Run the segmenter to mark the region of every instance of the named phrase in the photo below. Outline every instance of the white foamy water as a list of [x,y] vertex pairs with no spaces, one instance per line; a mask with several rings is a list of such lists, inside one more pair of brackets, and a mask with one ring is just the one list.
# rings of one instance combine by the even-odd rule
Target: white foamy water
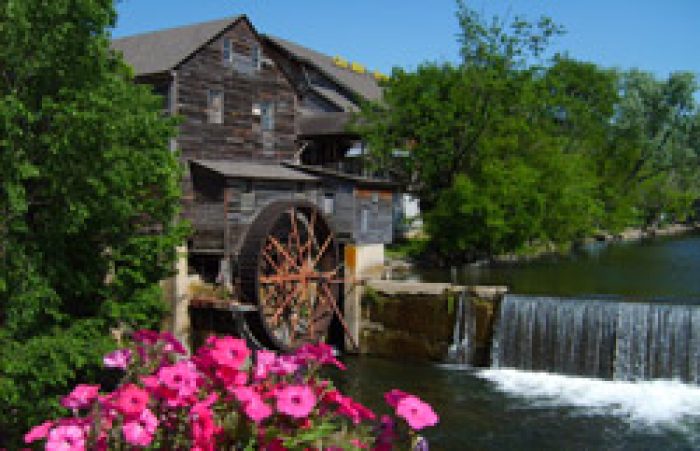
[[584,409],[582,414],[597,415],[601,414],[618,416],[635,423],[642,423],[650,425],[673,425],[685,420],[700,421],[700,387],[676,381],[661,380],[634,382],[605,380],[538,372],[531,372],[512,369],[487,369],[474,373],[479,377],[491,381],[499,391],[524,398],[539,406],[570,406]]

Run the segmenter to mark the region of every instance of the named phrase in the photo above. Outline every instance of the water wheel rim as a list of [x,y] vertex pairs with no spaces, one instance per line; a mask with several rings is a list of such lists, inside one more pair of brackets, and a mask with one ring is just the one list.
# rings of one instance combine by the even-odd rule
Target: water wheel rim
[[281,350],[293,350],[305,343],[323,340],[331,322],[337,297],[338,279],[338,254],[335,239],[326,221],[316,209],[308,206],[293,205],[285,209],[270,226],[260,245],[256,282],[256,290],[260,319],[269,339]]

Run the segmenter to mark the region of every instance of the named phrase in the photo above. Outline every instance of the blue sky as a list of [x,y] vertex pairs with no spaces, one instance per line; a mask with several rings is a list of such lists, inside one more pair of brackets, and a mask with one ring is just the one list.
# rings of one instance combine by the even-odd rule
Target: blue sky
[[[454,14],[456,9],[454,0],[166,0],[118,0],[119,21],[113,35],[117,37],[246,13],[260,32],[282,37],[331,55],[336,55],[365,64],[369,68],[389,72],[394,65],[410,69],[425,61],[458,61],[458,45],[455,38],[458,28]],[[565,27],[567,34],[557,39],[553,50],[566,51],[575,58],[592,61],[607,67],[630,68],[634,67],[653,72],[663,78],[673,71],[684,70],[700,74],[700,0],[467,0],[470,6],[488,17],[522,15],[531,20],[546,14]]]

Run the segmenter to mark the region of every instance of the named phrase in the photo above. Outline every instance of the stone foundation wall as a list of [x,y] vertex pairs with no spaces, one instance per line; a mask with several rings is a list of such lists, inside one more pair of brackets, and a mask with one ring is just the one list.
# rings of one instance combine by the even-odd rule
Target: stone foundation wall
[[362,299],[362,318],[360,336],[360,345],[362,353],[393,358],[405,358],[432,361],[445,361],[450,345],[452,344],[459,297],[464,290],[467,294],[466,301],[471,303],[472,316],[474,320],[472,364],[484,366],[488,364],[495,317],[501,300],[506,291],[506,287],[468,287],[445,284],[432,284],[404,282],[368,281]]

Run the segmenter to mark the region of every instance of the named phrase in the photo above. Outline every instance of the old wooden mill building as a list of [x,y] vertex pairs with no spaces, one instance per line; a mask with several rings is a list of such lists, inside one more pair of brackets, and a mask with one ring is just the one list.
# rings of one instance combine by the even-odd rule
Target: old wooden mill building
[[342,325],[351,342],[356,341],[360,307],[353,301],[342,302],[349,277],[362,273],[367,267],[383,263],[383,246],[393,239],[393,224],[397,211],[398,187],[386,179],[368,175],[361,163],[363,144],[346,127],[361,100],[376,100],[381,97],[380,74],[275,37],[261,35],[244,15],[195,25],[153,32],[114,40],[113,45],[134,68],[137,82],[148,84],[165,98],[168,112],[183,118],[173,149],[179,151],[184,169],[182,206],[184,218],[193,225],[193,233],[183,249],[171,290],[175,334],[186,339],[189,332],[188,285],[194,276],[231,287],[233,299],[248,307],[247,327],[263,345],[289,349],[311,340],[324,339],[332,320]]

